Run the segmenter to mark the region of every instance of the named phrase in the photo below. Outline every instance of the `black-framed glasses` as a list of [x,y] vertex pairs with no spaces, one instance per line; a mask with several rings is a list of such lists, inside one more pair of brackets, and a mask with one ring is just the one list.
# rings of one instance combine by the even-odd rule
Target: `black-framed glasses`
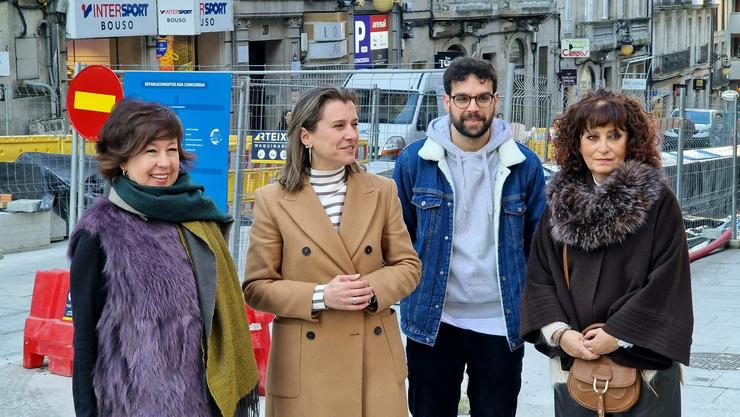
[[455,106],[461,109],[465,109],[471,104],[471,100],[475,100],[478,107],[483,108],[489,107],[493,101],[494,95],[490,93],[484,93],[474,97],[462,94],[458,95],[450,96]]

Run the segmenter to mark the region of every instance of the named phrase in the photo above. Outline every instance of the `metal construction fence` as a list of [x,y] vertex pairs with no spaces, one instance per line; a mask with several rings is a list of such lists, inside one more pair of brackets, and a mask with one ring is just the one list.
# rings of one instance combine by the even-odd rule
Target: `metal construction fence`
[[[355,71],[338,67],[296,71],[286,70],[232,72],[231,117],[227,188],[229,209],[237,222],[229,244],[238,266],[243,268],[255,189],[277,179],[282,165],[254,162],[251,157],[252,133],[256,131],[286,131],[283,117],[306,90],[319,85],[346,86],[356,92],[361,138],[366,145],[360,147],[358,160],[392,159],[405,145],[424,137],[429,121],[445,113],[441,70],[371,70]],[[731,223],[731,216],[737,204],[737,158],[733,158],[733,147],[737,131],[735,102],[715,100],[705,109],[688,108],[680,96],[629,92],[654,116],[660,133],[664,168],[668,179],[680,199],[692,245],[708,241],[714,230]],[[90,144],[82,151],[81,140],[75,148],[73,140],[63,136],[0,139],[0,193],[9,193],[20,199],[30,191],[50,194],[54,199],[55,211],[62,220],[73,222],[104,188],[97,174]],[[499,85],[499,110],[511,123],[515,138],[533,149],[546,164],[547,171],[553,170],[552,121],[564,108],[565,97],[558,80],[531,76],[512,69],[504,84]],[[11,108],[12,114],[23,112],[43,118],[52,114],[51,98],[38,99],[29,109]],[[31,159],[17,159],[28,152],[36,152]],[[3,116],[5,109],[0,101],[0,120],[11,120]],[[26,167],[21,164],[36,164],[41,170]],[[126,72],[118,72],[124,84]],[[69,161],[66,165],[60,163],[59,158]],[[680,147],[678,138],[682,135],[684,139]]]
[[26,82],[14,89],[10,88],[8,84],[0,84],[0,135],[21,135],[60,134],[65,132],[65,122],[61,115],[61,103],[55,93],[42,84],[37,85],[30,82]]

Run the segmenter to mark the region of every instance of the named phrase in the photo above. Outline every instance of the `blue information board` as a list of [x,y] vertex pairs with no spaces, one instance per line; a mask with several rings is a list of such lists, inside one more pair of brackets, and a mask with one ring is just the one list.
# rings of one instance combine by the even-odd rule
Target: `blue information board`
[[173,109],[182,121],[184,131],[183,149],[196,155],[195,165],[190,171],[193,181],[205,186],[205,192],[222,210],[227,211],[228,156],[231,92],[231,75],[218,73],[180,72],[125,72],[124,77],[124,96],[146,101],[157,102]]

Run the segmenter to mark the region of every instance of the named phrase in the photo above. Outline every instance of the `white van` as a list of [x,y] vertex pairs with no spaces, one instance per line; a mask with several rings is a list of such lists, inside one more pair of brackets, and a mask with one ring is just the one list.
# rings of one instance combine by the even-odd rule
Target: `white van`
[[[377,147],[374,151],[378,158],[395,159],[405,146],[425,137],[427,126],[430,121],[446,113],[443,104],[444,89],[442,72],[400,72],[378,74],[370,71],[360,71],[350,75],[344,82],[343,87],[354,91],[357,95],[360,137],[368,140],[372,144],[373,128],[373,116],[377,121]],[[375,112],[373,112],[374,91],[377,93]]]

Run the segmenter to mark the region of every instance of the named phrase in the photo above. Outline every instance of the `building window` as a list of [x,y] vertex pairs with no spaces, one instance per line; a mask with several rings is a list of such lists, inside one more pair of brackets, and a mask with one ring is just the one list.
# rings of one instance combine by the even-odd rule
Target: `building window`
[[509,51],[509,62],[515,64],[516,68],[524,68],[524,55],[525,51],[523,43],[518,38],[511,43]]
[[735,0],[734,3],[734,7],[733,11],[736,13],[740,13],[740,0]]
[[731,55],[735,58],[740,58],[740,36],[733,36],[731,40]]

